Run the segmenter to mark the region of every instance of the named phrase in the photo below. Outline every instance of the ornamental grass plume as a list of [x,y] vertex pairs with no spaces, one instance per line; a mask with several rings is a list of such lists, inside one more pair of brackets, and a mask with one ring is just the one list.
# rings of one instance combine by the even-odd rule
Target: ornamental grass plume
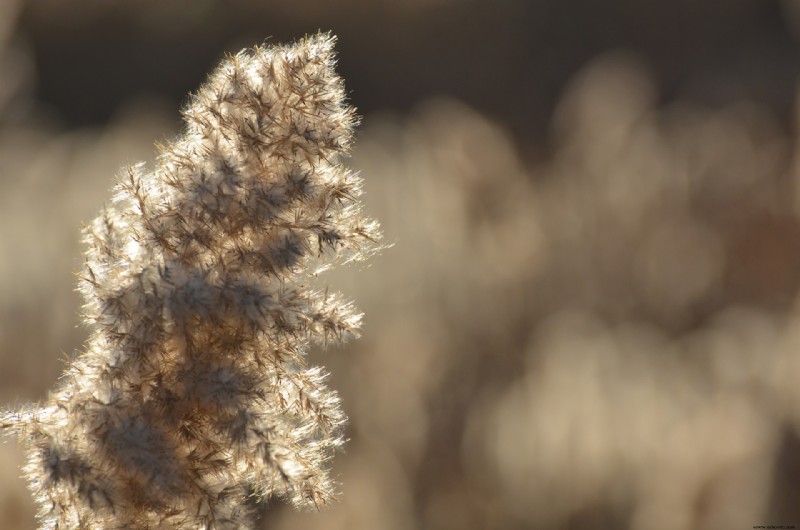
[[344,340],[357,332],[361,318],[347,301],[314,286],[317,272],[334,262],[361,259],[376,249],[378,224],[361,216],[360,179],[341,164],[351,144],[356,116],[346,103],[343,82],[334,71],[333,36],[321,33],[288,46],[247,50],[226,59],[184,109],[185,133],[171,144],[162,147],[152,172],[140,164],[123,171],[111,203],[84,232],[88,248],[79,287],[85,298],[85,320],[92,331],[85,350],[72,361],[59,386],[41,406],[5,413],[1,426],[18,434],[27,449],[26,477],[39,503],[43,529],[252,528],[258,503],[274,496],[287,499],[297,506],[322,506],[333,497],[333,484],[326,467],[333,449],[341,444],[344,418],[336,393],[326,387],[324,371],[306,365],[304,356],[310,344]]

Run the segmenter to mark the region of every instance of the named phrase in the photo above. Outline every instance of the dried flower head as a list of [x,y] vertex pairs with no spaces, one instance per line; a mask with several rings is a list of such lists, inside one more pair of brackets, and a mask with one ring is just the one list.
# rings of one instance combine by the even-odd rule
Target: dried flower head
[[257,48],[228,57],[184,109],[185,134],[162,148],[152,172],[139,165],[124,170],[111,205],[86,229],[87,259],[80,285],[91,335],[85,351],[72,362],[60,385],[42,406],[4,414],[2,424],[20,435],[28,449],[27,477],[40,505],[43,528],[246,528],[252,525],[254,502],[278,495],[299,506],[319,506],[331,499],[333,486],[326,465],[333,449],[342,443],[341,429],[344,419],[336,394],[325,386],[325,373],[303,361],[310,344],[344,339],[356,333],[361,316],[342,298],[312,287],[317,270],[328,262],[363,258],[379,235],[377,225],[360,214],[360,180],[340,162],[351,146],[355,110],[345,104],[343,82],[334,72],[333,37],[321,33],[285,47]]

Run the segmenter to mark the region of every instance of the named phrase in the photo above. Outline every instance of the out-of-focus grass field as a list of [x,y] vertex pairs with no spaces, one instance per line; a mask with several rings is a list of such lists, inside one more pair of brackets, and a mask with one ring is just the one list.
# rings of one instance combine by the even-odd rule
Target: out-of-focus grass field
[[[322,28],[339,35],[339,69],[363,118],[351,164],[365,177],[367,210],[381,221],[391,247],[365,267],[353,266],[329,274],[329,283],[355,300],[367,316],[362,339],[336,351],[311,354],[329,369],[350,419],[347,449],[333,461],[342,491],[341,501],[324,513],[297,513],[277,502],[262,524],[269,529],[747,529],[760,524],[800,525],[800,155],[796,98],[800,69],[800,5],[792,0],[641,1],[476,0],[344,1],[177,0],[172,2],[5,0],[0,1],[0,402],[6,405],[42,399],[88,334],[79,324],[80,298],[72,291],[82,262],[79,230],[102,207],[121,165],[154,158],[154,145],[179,131],[178,107],[224,53],[257,43],[287,41]],[[34,529],[34,508],[17,470],[22,458],[14,442],[0,445],[0,529]]]

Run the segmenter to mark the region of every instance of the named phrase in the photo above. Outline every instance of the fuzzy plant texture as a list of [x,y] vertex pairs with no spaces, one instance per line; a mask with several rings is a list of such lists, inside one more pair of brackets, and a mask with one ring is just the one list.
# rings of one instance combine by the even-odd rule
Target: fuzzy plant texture
[[361,214],[360,179],[342,164],[353,137],[355,110],[346,104],[343,83],[334,71],[333,36],[319,33],[287,46],[253,48],[226,59],[184,109],[185,132],[169,145],[161,146],[152,171],[139,164],[122,171],[112,202],[84,232],[88,247],[80,288],[85,298],[85,320],[92,332],[84,350],[72,360],[57,389],[41,404],[3,414],[2,427],[19,435],[27,450],[26,476],[40,506],[42,529],[252,528],[259,506],[272,497],[284,498],[301,507],[326,505],[335,493],[328,466],[333,450],[342,443],[343,414],[336,393],[325,386],[326,373],[304,361],[310,345],[340,341],[356,334],[361,318],[349,303],[320,285],[318,273],[332,264],[365,257],[377,248],[378,225]]

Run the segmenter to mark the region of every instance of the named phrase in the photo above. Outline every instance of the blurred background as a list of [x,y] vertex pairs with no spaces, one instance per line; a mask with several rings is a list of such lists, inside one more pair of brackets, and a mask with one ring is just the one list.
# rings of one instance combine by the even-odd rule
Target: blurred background
[[[338,34],[339,70],[363,119],[351,164],[365,177],[367,210],[382,222],[390,248],[364,266],[332,272],[329,282],[354,300],[367,315],[362,339],[332,352],[312,352],[313,360],[328,367],[350,419],[347,449],[333,461],[342,500],[325,513],[297,513],[277,501],[264,519],[263,529],[430,529],[749,529],[757,525],[800,525],[800,111],[800,0],[605,0],[370,0],[169,0],[0,0],[0,404],[42,400],[88,334],[79,321],[80,298],[73,290],[82,259],[79,232],[105,202],[120,166],[155,157],[154,141],[166,141],[181,129],[178,110],[225,53],[261,43],[289,41],[320,29]],[[34,508],[18,470],[22,456],[14,443],[0,444],[0,529],[34,529]]]

